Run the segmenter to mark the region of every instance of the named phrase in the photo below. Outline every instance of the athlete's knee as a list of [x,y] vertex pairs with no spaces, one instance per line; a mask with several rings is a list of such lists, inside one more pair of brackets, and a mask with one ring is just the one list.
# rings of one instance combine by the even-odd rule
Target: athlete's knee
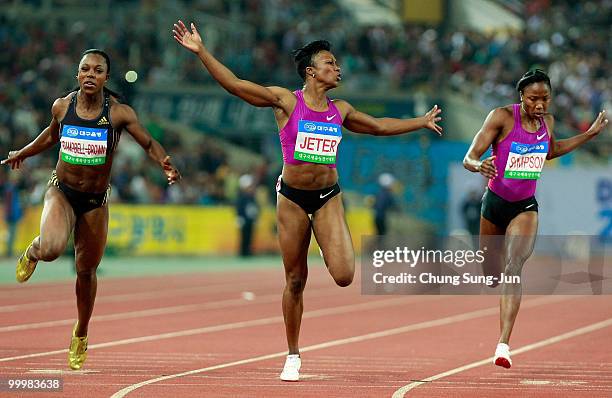
[[349,286],[353,281],[355,269],[355,265],[354,256],[347,256],[341,259],[336,259],[336,261],[332,261],[331,264],[327,264],[329,271],[337,285],[343,287]]
[[507,260],[504,272],[506,275],[513,276],[519,276],[521,275],[523,266],[526,260],[526,258],[518,257],[512,257]]
[[334,281],[335,281],[337,285],[341,287],[345,287],[349,286],[352,282],[354,277],[354,270],[345,270],[342,272],[333,274]]
[[83,280],[91,280],[95,278],[96,277],[96,273],[97,267],[94,267],[90,268],[78,270],[77,271],[77,275],[78,279]]
[[345,287],[349,286],[352,282],[353,280],[353,276],[351,275],[346,275],[335,279],[336,284],[341,287]]
[[306,283],[306,276],[299,274],[293,274],[287,276],[287,287],[289,291],[292,295],[301,295],[304,290]]
[[52,261],[58,258],[64,252],[65,248],[65,243],[60,241],[54,240],[45,240],[39,239],[39,254],[38,259],[43,261],[48,262]]

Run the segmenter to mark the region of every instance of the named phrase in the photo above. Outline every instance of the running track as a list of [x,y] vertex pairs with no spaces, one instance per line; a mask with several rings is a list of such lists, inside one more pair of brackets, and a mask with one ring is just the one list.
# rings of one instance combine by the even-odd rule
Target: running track
[[[349,288],[337,288],[321,264],[314,261],[305,294],[305,311],[301,337],[303,363],[300,383],[283,383],[278,379],[286,348],[280,302],[284,279],[280,267],[146,277],[100,278],[95,312],[90,327],[89,358],[83,370],[75,372],[67,369],[66,353],[76,312],[73,296],[73,282],[63,282],[0,285],[0,378],[15,376],[27,378],[56,376],[64,379],[63,393],[0,392],[1,397],[49,397],[72,396],[103,397],[440,397],[612,397],[612,304],[609,296],[525,296],[512,341],[514,367],[508,371],[490,364],[498,333],[498,298],[494,296],[361,296],[359,279]],[[245,300],[241,294],[247,290],[256,294],[254,300]]]

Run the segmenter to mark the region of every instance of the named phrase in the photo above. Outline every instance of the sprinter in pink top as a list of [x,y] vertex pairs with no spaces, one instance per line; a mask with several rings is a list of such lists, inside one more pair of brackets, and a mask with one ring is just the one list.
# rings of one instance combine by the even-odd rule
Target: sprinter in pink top
[[179,20],[173,31],[175,39],[184,47],[197,54],[206,69],[219,84],[229,92],[256,106],[272,108],[279,128],[284,160],[283,170],[277,185],[277,217],[279,241],[286,275],[286,282],[282,302],[289,352],[280,378],[285,381],[298,381],[301,362],[298,345],[298,339],[303,307],[303,291],[307,277],[307,255],[312,230],[321,249],[325,264],[338,286],[347,286],[352,282],[354,274],[354,251],[343,208],[335,165],[342,136],[342,126],[356,133],[379,135],[395,135],[426,128],[441,134],[439,111],[436,105],[424,116],[412,119],[376,118],[355,110],[347,101],[329,99],[326,95],[328,91],[338,86],[341,80],[340,69],[327,41],[315,41],[294,52],[297,71],[304,82],[303,88],[293,92],[281,87],[266,87],[238,78],[207,51],[194,24],[189,29]]
[[[547,112],[551,99],[551,85],[548,76],[539,68],[524,74],[517,84],[521,103],[494,109],[488,116],[480,130],[476,135],[464,159],[464,167],[473,172],[478,172],[489,179],[488,186],[482,200],[480,231],[480,246],[488,248],[483,270],[485,274],[498,278],[502,272],[507,276],[520,276],[525,262],[533,252],[538,222],[538,206],[535,196],[536,184],[546,160],[555,158],[570,152],[599,134],[608,122],[603,110],[587,131],[564,140],[556,140],[553,133],[554,117]],[[520,305],[522,291],[520,284],[503,284],[500,302],[500,315],[501,333],[493,360],[495,365],[510,368],[512,364],[508,343]],[[480,161],[481,157],[492,145],[492,156]]]

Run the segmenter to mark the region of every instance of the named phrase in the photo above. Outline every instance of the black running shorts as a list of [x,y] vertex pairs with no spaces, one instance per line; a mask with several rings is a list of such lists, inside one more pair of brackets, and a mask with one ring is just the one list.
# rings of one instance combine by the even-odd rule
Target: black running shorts
[[497,226],[505,229],[514,218],[522,212],[533,211],[538,212],[538,204],[534,196],[515,202],[511,202],[504,199],[487,188],[482,198],[481,215],[483,217]]
[[332,186],[318,190],[305,190],[293,188],[284,183],[284,182],[280,176],[277,185],[277,191],[288,199],[300,206],[307,214],[313,214],[323,206],[329,200],[340,193],[341,189],[337,183]]

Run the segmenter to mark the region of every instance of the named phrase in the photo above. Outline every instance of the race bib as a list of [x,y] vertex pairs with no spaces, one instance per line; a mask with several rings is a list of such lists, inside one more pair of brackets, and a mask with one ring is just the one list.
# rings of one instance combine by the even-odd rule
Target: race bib
[[61,159],[67,163],[79,165],[98,165],[105,164],[106,160],[107,140],[108,129],[104,128],[93,128],[68,125],[64,125],[62,129],[60,141],[61,143]]
[[298,132],[295,147],[294,158],[301,161],[324,164],[335,164],[338,147],[342,137],[342,133],[341,126],[337,124],[304,120],[300,120],[298,126]]
[[549,142],[544,142],[533,144],[525,144],[512,142],[504,173],[504,178],[517,179],[539,179],[545,162],[549,147]]

